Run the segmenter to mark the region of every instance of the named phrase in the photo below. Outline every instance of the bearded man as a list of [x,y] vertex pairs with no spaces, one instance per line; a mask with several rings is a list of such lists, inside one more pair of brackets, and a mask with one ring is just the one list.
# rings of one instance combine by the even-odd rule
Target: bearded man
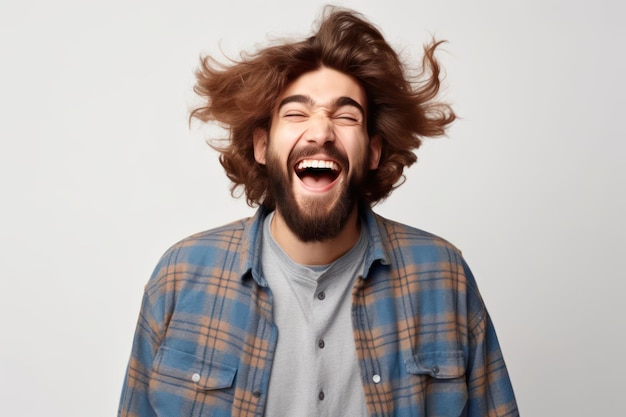
[[234,188],[243,187],[249,204],[259,206],[256,216],[186,238],[172,247],[161,260],[146,288],[118,415],[129,416],[518,416],[517,406],[496,335],[474,279],[459,250],[441,238],[375,215],[370,206],[389,195],[402,177],[403,169],[416,161],[414,152],[423,137],[442,135],[455,116],[449,106],[436,100],[439,84],[439,67],[434,55],[438,42],[426,46],[420,82],[410,83],[401,61],[376,28],[354,11],[328,8],[315,35],[301,41],[273,45],[228,66],[205,57],[197,74],[196,91],[206,102],[191,115],[203,121],[217,121],[229,127],[229,143],[219,149],[221,162]]

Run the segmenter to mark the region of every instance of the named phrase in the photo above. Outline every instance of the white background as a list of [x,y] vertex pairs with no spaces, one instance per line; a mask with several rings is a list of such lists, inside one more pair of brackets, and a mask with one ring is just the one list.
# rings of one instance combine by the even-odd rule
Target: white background
[[[243,200],[232,199],[216,154],[202,141],[208,132],[187,124],[188,111],[193,103],[193,73],[201,53],[236,55],[242,49],[250,50],[276,37],[309,35],[322,3],[270,0],[261,2],[167,1],[2,1],[0,8],[0,319],[0,416],[115,416],[143,287],[160,255],[176,240],[252,213]],[[339,3],[358,9],[380,27],[390,42],[414,65],[420,59],[421,47],[432,35],[449,41],[438,55],[446,70],[446,97],[460,116],[446,138],[426,141],[405,184],[377,209],[380,213],[443,236],[462,249],[474,271],[500,337],[523,416],[623,416],[626,364],[624,296],[626,109],[623,7],[619,1],[344,1]]]

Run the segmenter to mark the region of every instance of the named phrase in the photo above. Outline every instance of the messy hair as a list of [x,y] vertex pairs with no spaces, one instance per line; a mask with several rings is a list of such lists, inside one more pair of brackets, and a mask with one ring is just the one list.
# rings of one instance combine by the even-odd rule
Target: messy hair
[[449,105],[436,100],[440,85],[440,67],[433,54],[441,42],[434,40],[424,47],[423,63],[416,74],[409,74],[395,51],[385,40],[379,30],[356,12],[327,6],[316,34],[304,40],[273,45],[252,54],[242,54],[240,59],[224,65],[209,56],[202,58],[200,67],[196,73],[197,81],[194,90],[203,100],[203,105],[192,112],[191,117],[204,121],[217,121],[229,131],[228,141],[222,146],[211,144],[220,154],[220,162],[233,184],[230,192],[234,193],[238,186],[242,186],[249,206],[264,204],[273,207],[273,197],[268,195],[268,179],[265,167],[254,160],[253,133],[258,129],[268,129],[278,99],[286,87],[300,76],[323,66],[331,68],[354,77],[365,90],[367,98],[367,131],[370,136],[379,135],[382,143],[382,151],[378,168],[369,172],[361,198],[365,203],[373,204],[388,196],[403,181],[403,170],[414,163],[417,158],[413,151],[420,146],[422,138],[443,135],[447,126],[456,118]]

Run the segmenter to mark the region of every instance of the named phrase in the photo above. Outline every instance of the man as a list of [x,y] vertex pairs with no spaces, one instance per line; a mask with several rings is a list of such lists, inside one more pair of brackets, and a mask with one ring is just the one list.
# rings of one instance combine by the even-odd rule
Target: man
[[226,67],[204,58],[195,90],[207,100],[192,115],[204,121],[218,121],[230,128],[229,142],[219,149],[220,160],[234,187],[243,186],[249,204],[261,206],[255,216],[180,241],[163,256],[146,288],[118,416],[518,416],[514,395],[492,325],[473,278],[458,249],[438,237],[375,215],[369,207],[389,195],[402,177],[403,168],[413,163],[421,137],[442,135],[455,116],[448,106],[435,100],[439,86],[439,67],[434,57],[437,42],[426,48],[420,83],[410,83],[397,56],[378,30],[355,12],[329,8],[315,35],[305,40],[271,46]]

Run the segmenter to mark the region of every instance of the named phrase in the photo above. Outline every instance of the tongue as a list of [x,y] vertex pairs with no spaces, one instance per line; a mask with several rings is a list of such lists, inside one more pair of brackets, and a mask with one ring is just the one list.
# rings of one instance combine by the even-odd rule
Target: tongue
[[321,172],[323,173],[308,173],[301,176],[301,179],[304,184],[310,187],[324,187],[333,182],[333,178],[331,175]]

